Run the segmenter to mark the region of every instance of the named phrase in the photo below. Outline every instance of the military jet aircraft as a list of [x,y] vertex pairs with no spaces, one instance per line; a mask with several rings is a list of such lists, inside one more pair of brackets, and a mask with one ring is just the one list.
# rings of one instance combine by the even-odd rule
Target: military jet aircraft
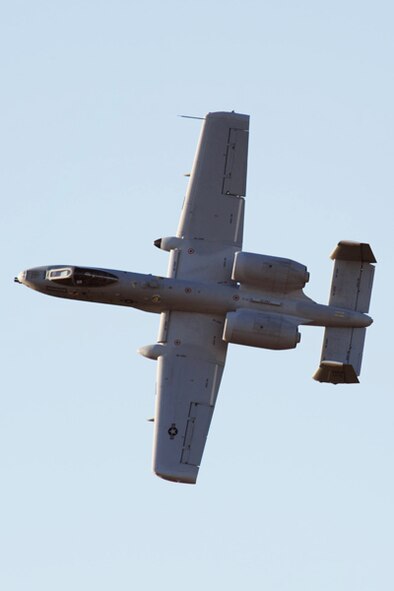
[[242,251],[249,123],[249,116],[232,112],[212,112],[205,117],[176,236],[157,239],[154,245],[170,253],[168,276],[164,277],[113,270],[66,265],[52,265],[22,271],[14,280],[38,291],[58,297],[127,306],[160,314],[160,325],[157,343],[140,348],[140,354],[157,361],[157,387],[154,422],[153,469],[158,476],[174,482],[195,483],[216,401],[229,343],[279,350],[295,348],[300,340],[299,325],[325,326],[320,366],[314,376],[317,381],[335,383],[358,383],[366,329],[372,322],[368,312],[373,280],[375,259],[369,244],[340,241],[331,256],[335,261],[329,305],[318,304],[304,294],[303,289],[309,278],[307,267],[293,260]]

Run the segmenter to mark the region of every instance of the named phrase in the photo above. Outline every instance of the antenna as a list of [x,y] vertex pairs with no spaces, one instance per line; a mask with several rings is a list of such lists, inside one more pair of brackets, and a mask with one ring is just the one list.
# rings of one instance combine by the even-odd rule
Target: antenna
[[186,115],[179,115],[179,117],[192,119],[205,120],[205,117],[192,116]]

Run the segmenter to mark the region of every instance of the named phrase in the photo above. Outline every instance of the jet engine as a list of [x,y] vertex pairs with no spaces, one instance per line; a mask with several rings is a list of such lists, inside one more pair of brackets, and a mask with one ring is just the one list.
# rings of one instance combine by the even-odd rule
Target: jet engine
[[227,314],[224,327],[223,340],[227,342],[269,349],[279,350],[295,348],[300,341],[301,336],[298,330],[298,326],[295,318],[288,317],[278,314],[270,314],[252,310],[242,309]]
[[289,259],[245,252],[237,252],[235,255],[232,273],[232,279],[242,284],[246,284],[258,288],[274,292],[287,293],[296,290],[302,289],[309,280],[309,274],[305,266],[295,261]]

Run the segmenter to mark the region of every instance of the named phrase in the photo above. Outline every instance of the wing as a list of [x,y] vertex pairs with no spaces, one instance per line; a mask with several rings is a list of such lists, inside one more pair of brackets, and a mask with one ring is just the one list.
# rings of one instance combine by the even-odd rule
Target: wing
[[153,450],[153,469],[158,476],[171,481],[195,484],[200,465],[222,375],[226,356],[227,345],[222,339],[224,318],[209,315],[172,312],[162,314],[162,320],[159,341],[165,343],[164,354],[158,358],[154,445]]
[[169,270],[172,277],[214,280],[216,282],[230,281],[234,253],[242,248],[244,213],[244,197],[246,189],[249,116],[230,112],[217,112],[208,114],[205,118],[178,227],[177,236],[182,239],[182,245],[172,252]]
[[[225,362],[227,345],[222,339],[224,318],[205,314],[172,312],[163,314],[158,342],[165,345],[158,359],[153,468],[156,474],[168,480],[195,484],[208,433]],[[205,119],[179,224],[175,246],[171,251],[169,270],[169,277],[187,278],[218,283],[231,281],[231,272],[235,252],[242,248],[244,209],[246,182],[249,116],[220,112],[208,114]]]

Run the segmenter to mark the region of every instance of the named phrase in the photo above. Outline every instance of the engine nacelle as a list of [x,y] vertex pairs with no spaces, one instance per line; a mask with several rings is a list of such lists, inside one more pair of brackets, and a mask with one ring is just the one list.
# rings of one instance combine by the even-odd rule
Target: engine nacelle
[[296,290],[302,289],[309,280],[309,274],[305,266],[295,261],[288,259],[264,255],[245,252],[238,252],[235,254],[232,275],[232,279],[238,282],[275,292],[286,293]]
[[227,342],[244,345],[277,350],[290,349],[295,348],[300,341],[301,337],[294,319],[278,314],[270,314],[262,312],[244,309],[241,309],[227,314],[224,327],[223,340]]

